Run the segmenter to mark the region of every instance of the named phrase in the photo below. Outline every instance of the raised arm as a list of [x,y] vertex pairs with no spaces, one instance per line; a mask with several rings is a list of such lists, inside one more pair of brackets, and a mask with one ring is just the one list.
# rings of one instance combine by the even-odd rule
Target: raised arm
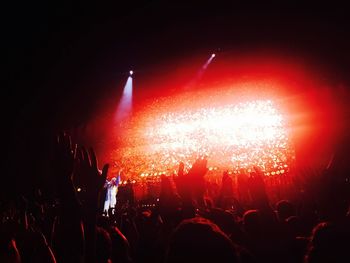
[[83,205],[84,217],[83,215],[84,226],[86,241],[86,262],[95,262],[96,255],[95,251],[96,247],[96,218],[99,208],[99,201],[100,193],[105,183],[107,176],[109,165],[105,164],[103,167],[102,172],[98,169],[98,162],[94,150],[90,147],[89,152],[83,147],[78,150],[78,159],[80,172],[84,178],[86,189],[86,194],[85,199]]
[[55,255],[58,262],[82,262],[84,255],[84,237],[82,225],[82,217],[80,204],[77,198],[74,186],[72,180],[76,149],[76,146],[72,147],[71,138],[67,134],[61,133],[57,138],[55,144],[55,148],[52,165],[57,195],[60,201],[59,212],[54,224],[52,242]]

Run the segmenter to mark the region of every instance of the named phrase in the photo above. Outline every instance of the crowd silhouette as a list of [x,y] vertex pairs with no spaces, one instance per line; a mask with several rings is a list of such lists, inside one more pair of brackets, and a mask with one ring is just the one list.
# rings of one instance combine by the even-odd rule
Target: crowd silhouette
[[[151,205],[144,206],[135,196],[131,182],[118,192],[116,207],[103,214],[104,197],[103,189],[108,173],[108,163],[100,170],[94,150],[75,145],[68,134],[62,133],[57,139],[51,165],[52,174],[47,176],[55,182],[54,198],[46,198],[38,188],[34,197],[18,196],[15,200],[1,200],[0,251],[0,262],[102,262],[125,263],[152,262],[156,263],[195,262],[286,262],[291,263],[350,262],[350,204],[349,175],[339,167],[329,166],[317,179],[317,183],[305,184],[302,191],[298,192],[293,200],[279,200],[275,203],[269,198],[267,186],[262,173],[256,166],[251,173],[240,178],[238,184],[238,193],[233,189],[231,175],[224,171],[217,195],[211,195],[210,185],[204,180],[207,172],[207,160],[203,158],[198,159],[187,174],[181,162],[176,177],[161,175],[160,193]],[[77,179],[81,190],[77,190]]]

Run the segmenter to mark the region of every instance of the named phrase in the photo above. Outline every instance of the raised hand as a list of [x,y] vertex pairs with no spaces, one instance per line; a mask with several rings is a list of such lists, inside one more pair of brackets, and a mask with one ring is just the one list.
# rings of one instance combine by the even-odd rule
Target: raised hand
[[204,195],[206,186],[205,185],[205,181],[204,177],[208,169],[207,166],[207,159],[203,158],[201,158],[196,160],[192,166],[192,167],[188,173],[188,178],[189,182],[187,183],[191,184],[190,190],[192,198],[194,199],[198,206],[203,207],[204,207]]
[[178,170],[178,176],[180,176],[184,175],[184,163],[182,162],[180,162]]
[[60,207],[58,216],[53,226],[52,235],[52,242],[55,253],[59,262],[78,262],[83,257],[84,249],[83,251],[84,236],[81,223],[82,216],[80,207],[81,207],[76,195],[75,189],[72,181],[76,151],[76,146],[72,146],[71,140],[70,136],[62,132],[56,139],[53,163],[53,171],[55,178],[57,193],[60,200]]
[[192,166],[188,174],[191,176],[196,176],[203,177],[206,173],[208,171],[207,164],[207,159],[203,158],[199,158],[201,159],[197,159]]
[[83,178],[84,183],[86,187],[86,191],[88,196],[92,198],[96,198],[103,187],[105,183],[107,176],[109,165],[105,164],[103,167],[102,172],[98,169],[98,162],[94,151],[91,147],[88,152],[83,146],[78,150],[77,159],[78,163],[77,168],[77,172],[80,173]]
[[96,156],[94,150],[90,147],[89,152],[83,147],[79,149],[77,156],[77,160],[78,162],[76,172],[80,173],[84,181],[84,184],[86,188],[86,196],[85,203],[83,203],[84,213],[84,229],[86,240],[86,262],[95,262],[96,238],[96,219],[98,208],[99,194],[105,183],[107,176],[109,165],[105,164],[103,167],[102,172],[98,169],[98,164]]
[[253,168],[257,175],[261,177],[263,177],[263,173],[260,167],[256,166],[253,167]]
[[70,136],[62,132],[57,136],[54,149],[54,154],[52,164],[54,179],[55,180],[57,193],[59,197],[64,203],[68,205],[77,204],[77,200],[75,194],[75,192],[72,179],[73,175],[74,166],[76,151],[76,145],[72,146],[72,144]]
[[53,165],[54,172],[57,183],[71,181],[73,173],[74,162],[75,158],[76,150],[76,145],[72,146],[71,140],[70,136],[62,132],[57,136],[56,141],[54,154]]

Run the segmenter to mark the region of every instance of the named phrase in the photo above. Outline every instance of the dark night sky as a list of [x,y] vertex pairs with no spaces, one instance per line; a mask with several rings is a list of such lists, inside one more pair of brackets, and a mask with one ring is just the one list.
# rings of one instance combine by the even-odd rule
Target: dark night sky
[[6,61],[5,77],[6,83],[3,87],[3,122],[6,126],[4,143],[6,151],[6,173],[12,175],[30,188],[41,180],[44,169],[41,162],[43,156],[47,156],[48,142],[53,134],[59,130],[84,124],[90,118],[97,106],[96,102],[120,83],[130,68],[142,71],[156,64],[181,56],[191,55],[194,50],[238,50],[269,47],[311,57],[331,70],[335,82],[349,83],[347,72],[350,67],[350,55],[349,18],[347,9],[342,6],[311,6],[294,5],[282,6],[262,4],[255,6],[236,4],[226,1],[214,1],[210,3],[196,1],[189,4],[184,1],[144,1],[89,4],[84,2],[58,1],[17,2],[9,4],[3,8],[2,37]]

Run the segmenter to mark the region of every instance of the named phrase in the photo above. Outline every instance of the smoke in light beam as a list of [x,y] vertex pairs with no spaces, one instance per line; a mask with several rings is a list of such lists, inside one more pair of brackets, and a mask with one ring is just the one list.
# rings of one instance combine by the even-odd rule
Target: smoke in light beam
[[197,77],[198,81],[203,75],[205,71],[208,67],[215,57],[216,55],[213,53],[202,67],[198,73]]
[[206,70],[210,64],[216,56],[216,55],[214,52],[199,70],[196,75],[194,79],[192,80],[188,86],[191,87],[195,85],[196,83],[200,81]]
[[116,119],[117,121],[121,121],[123,120],[130,115],[132,108],[132,95],[133,83],[132,74],[131,72],[133,71],[130,71],[130,75],[128,78],[124,87],[123,94],[119,103],[116,115]]

